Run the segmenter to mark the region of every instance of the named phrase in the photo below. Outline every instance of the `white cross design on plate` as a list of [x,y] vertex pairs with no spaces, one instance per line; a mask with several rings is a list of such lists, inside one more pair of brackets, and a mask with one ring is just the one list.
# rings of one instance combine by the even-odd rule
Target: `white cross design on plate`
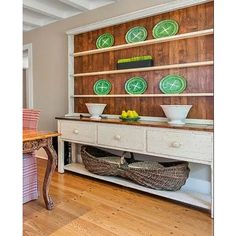
[[171,27],[170,25],[168,28],[162,27],[164,29],[160,32],[161,34],[165,32],[168,34],[169,32],[168,31]]
[[136,38],[138,38],[138,36],[143,32],[138,32],[137,34],[133,33],[132,34],[134,35],[133,40]]
[[97,87],[102,90],[100,91],[103,92],[105,88],[105,90],[109,87],[105,86],[107,85],[103,83],[99,86]]
[[107,45],[107,43],[109,39],[109,38],[106,39],[102,41],[102,46]]
[[[166,81],[166,86],[163,87],[168,88],[171,90],[172,90],[175,89],[173,87],[177,88],[178,90],[179,84],[178,86],[178,81],[176,80],[175,79],[173,83],[167,82]],[[177,81],[177,85],[176,83]],[[168,87],[168,85],[169,85],[169,86]],[[173,89],[172,89],[172,88],[173,88]]]
[[136,90],[142,88],[140,87],[138,82],[135,84],[131,84],[131,86],[132,86],[134,91],[138,91]]

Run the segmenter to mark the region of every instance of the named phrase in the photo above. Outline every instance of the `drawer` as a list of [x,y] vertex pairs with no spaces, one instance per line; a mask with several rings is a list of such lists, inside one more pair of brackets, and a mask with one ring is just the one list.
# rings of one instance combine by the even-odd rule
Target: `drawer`
[[66,121],[61,121],[61,129],[60,131],[62,135],[61,134],[61,138],[69,139],[72,140],[79,141],[87,143],[95,143],[96,141],[96,125],[92,123],[88,122]]
[[145,131],[142,127],[132,126],[109,125],[98,125],[98,144],[107,146],[121,148],[128,149],[136,151],[144,151],[145,149]]
[[147,152],[155,154],[173,157],[180,157],[186,159],[196,160],[206,162],[211,162],[213,158],[213,133],[193,131],[166,129],[156,129],[154,130],[147,130]]

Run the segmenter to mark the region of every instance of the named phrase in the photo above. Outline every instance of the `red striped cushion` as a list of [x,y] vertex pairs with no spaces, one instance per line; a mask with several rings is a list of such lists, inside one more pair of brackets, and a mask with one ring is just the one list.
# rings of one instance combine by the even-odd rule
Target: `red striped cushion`
[[29,129],[36,130],[38,125],[39,118],[40,112],[39,110],[31,109],[23,109],[23,128],[25,129]]
[[37,199],[38,197],[38,188],[37,169],[37,164],[35,154],[33,153],[32,155],[28,154],[23,155],[23,203],[25,203],[34,199]]

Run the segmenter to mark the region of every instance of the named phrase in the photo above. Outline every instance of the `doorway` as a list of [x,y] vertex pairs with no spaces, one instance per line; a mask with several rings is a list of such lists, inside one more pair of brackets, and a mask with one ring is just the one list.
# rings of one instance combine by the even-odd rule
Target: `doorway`
[[23,46],[23,73],[22,77],[23,81],[22,80],[23,94],[22,98],[23,100],[23,108],[33,108],[33,65],[32,48],[32,44],[27,44]]

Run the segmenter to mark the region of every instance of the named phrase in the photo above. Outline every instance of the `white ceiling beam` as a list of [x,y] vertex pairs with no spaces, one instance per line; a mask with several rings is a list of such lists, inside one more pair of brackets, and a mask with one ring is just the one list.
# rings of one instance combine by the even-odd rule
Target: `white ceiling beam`
[[112,3],[116,3],[115,2],[114,0],[100,0],[98,1],[97,1],[93,3],[91,8],[90,9],[90,10],[98,8],[104,6],[108,5]]
[[82,11],[86,11],[91,9],[91,5],[88,1],[84,0],[58,0],[61,2],[68,5],[73,7]]
[[55,19],[61,19],[65,18],[64,13],[63,11],[57,10],[57,9],[46,4],[44,3],[46,2],[42,2],[34,0],[24,0],[23,2],[23,6],[24,8],[41,14],[51,17]]
[[23,25],[23,31],[29,31],[35,28],[37,27],[35,27],[24,24]]
[[23,20],[23,24],[28,26],[35,27],[40,27],[40,25],[29,22]]
[[42,20],[29,16],[25,14],[23,14],[23,23],[24,23],[30,26],[35,26],[39,27],[37,26],[42,26],[44,22],[42,22]]

